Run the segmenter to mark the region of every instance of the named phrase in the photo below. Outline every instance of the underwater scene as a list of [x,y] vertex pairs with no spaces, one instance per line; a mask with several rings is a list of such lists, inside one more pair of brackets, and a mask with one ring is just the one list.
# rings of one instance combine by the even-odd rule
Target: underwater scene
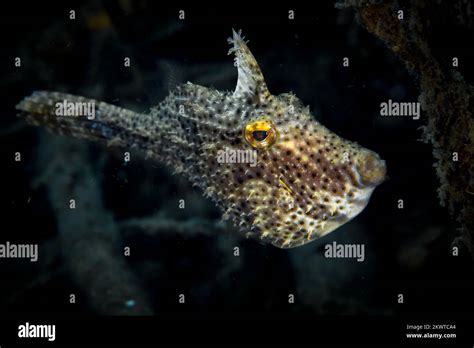
[[[400,343],[472,343],[467,331],[474,311],[474,136],[473,3],[466,0],[444,1],[322,1],[306,6],[291,4],[256,5],[232,4],[219,6],[122,0],[35,4],[21,1],[1,10],[1,154],[2,158],[0,252],[0,323],[0,343],[95,342],[92,337],[66,337],[68,317],[90,328],[103,322],[120,336],[99,338],[103,342],[134,334],[134,327],[163,321],[195,318],[183,326],[206,325],[200,320],[253,320],[244,336],[260,335],[281,329],[283,340],[299,334],[283,329],[290,318],[315,331],[317,337],[300,337],[310,343],[332,340],[351,341],[344,328],[365,320],[381,326],[377,342]],[[340,333],[316,332],[312,320],[328,328],[330,321]],[[368,329],[352,340],[371,341],[379,329]],[[126,317],[129,331],[113,328],[112,320]],[[231,336],[218,342],[233,342]]]

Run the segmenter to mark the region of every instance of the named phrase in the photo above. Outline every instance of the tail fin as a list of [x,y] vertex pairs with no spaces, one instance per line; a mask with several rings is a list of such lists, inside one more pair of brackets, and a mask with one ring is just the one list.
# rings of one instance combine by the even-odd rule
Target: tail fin
[[16,109],[20,111],[19,116],[25,117],[27,121],[35,125],[46,127],[56,133],[96,141],[103,141],[121,146],[128,146],[132,145],[140,147],[140,136],[134,133],[133,126],[143,114],[91,99],[59,92],[37,91],[16,105]]

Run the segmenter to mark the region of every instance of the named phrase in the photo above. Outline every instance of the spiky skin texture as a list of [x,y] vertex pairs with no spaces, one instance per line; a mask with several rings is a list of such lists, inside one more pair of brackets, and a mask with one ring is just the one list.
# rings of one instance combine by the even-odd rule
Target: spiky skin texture
[[[230,53],[235,53],[238,72],[238,83],[234,92],[222,92],[189,83],[177,87],[165,100],[145,114],[141,114],[97,101],[95,120],[58,117],[54,115],[54,105],[65,100],[73,102],[92,102],[90,99],[54,92],[36,92],[16,106],[31,123],[45,126],[59,133],[98,141],[103,140],[109,144],[126,148],[135,147],[145,151],[149,157],[165,162],[203,190],[205,195],[213,200],[223,212],[223,217],[231,220],[243,233],[282,248],[290,248],[305,244],[332,231],[357,215],[366,207],[373,189],[385,179],[385,164],[376,153],[341,138],[317,122],[306,107],[293,94],[270,95],[257,63],[240,35],[234,32]],[[217,160],[220,149],[248,150],[253,148],[244,140],[243,129],[250,123],[261,119],[272,121],[279,135],[277,140],[272,146],[257,149],[257,163],[254,167],[249,163],[221,163]]]

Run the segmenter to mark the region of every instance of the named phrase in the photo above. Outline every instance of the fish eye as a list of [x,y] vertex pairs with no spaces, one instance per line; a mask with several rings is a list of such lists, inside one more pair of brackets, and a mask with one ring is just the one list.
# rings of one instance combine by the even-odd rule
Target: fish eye
[[260,120],[252,121],[245,126],[244,131],[244,137],[247,143],[254,148],[261,149],[266,149],[272,146],[276,141],[278,137],[278,133],[276,128],[274,124],[269,120],[264,119]]

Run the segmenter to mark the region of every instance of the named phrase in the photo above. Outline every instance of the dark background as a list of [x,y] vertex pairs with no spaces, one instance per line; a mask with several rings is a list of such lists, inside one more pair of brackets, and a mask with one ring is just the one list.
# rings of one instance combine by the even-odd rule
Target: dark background
[[[194,7],[168,8],[155,1],[87,2],[48,5],[16,2],[13,9],[2,9],[0,21],[2,35],[1,66],[1,215],[0,242],[40,243],[40,260],[36,264],[25,260],[0,260],[0,313],[5,316],[27,312],[76,314],[81,313],[127,313],[126,303],[118,302],[104,310],[91,301],[90,286],[69,269],[71,264],[86,264],[92,249],[85,248],[83,259],[68,260],[68,253],[58,240],[58,220],[45,185],[34,183],[41,175],[40,166],[51,160],[38,152],[39,141],[48,141],[45,130],[28,126],[15,116],[14,105],[35,90],[55,90],[78,94],[138,110],[145,110],[159,102],[174,83],[189,81],[223,90],[233,90],[236,80],[236,73],[226,40],[233,28],[242,30],[273,94],[292,91],[309,106],[316,118],[334,132],[377,152],[387,163],[389,180],[376,189],[366,209],[354,220],[322,239],[296,249],[284,250],[240,238],[232,233],[149,233],[139,228],[118,230],[117,257],[122,257],[123,246],[130,246],[133,254],[124,260],[134,280],[149,300],[145,311],[132,314],[189,312],[204,316],[211,312],[233,313],[237,312],[315,314],[392,315],[398,312],[413,313],[473,312],[473,261],[464,251],[457,257],[451,256],[451,243],[456,236],[457,224],[439,204],[436,178],[430,146],[419,141],[425,119],[383,118],[379,115],[380,103],[389,100],[416,102],[418,97],[417,80],[385,46],[357,24],[352,11],[336,9],[331,1],[311,7],[295,7],[296,20],[288,20],[288,9],[274,5],[260,9],[235,3],[213,8]],[[99,145],[91,144],[83,147],[94,163],[104,161],[100,171],[101,193],[105,208],[117,223],[145,216],[176,221],[217,221],[220,213],[193,188],[162,165],[139,159],[139,154],[133,154],[131,162],[124,166],[118,151],[110,151]],[[472,60],[473,35],[453,25],[445,25],[433,50],[446,52],[446,64],[454,54],[462,61]],[[366,262],[323,258],[324,245],[333,241],[340,243],[365,243]],[[459,69],[467,81],[472,81],[472,73],[464,63]],[[187,293],[186,305],[178,305],[177,293]],[[123,68],[123,56],[131,57],[132,68]],[[22,57],[22,69],[15,68],[13,63],[16,56]],[[234,245],[240,247],[241,255],[236,259],[232,254]],[[350,57],[350,68],[342,67],[342,57]],[[186,209],[178,210],[178,199],[186,199]],[[68,302],[70,293],[77,294],[77,303],[73,305]],[[15,151],[21,151],[23,160],[19,163],[14,161]],[[396,303],[399,292],[405,295],[404,305]],[[286,303],[289,293],[295,294],[295,304]],[[106,266],[98,264],[93,268],[99,275]],[[70,8],[76,10],[76,20],[68,18]],[[185,10],[185,21],[178,20],[179,9]],[[398,199],[404,199],[404,209],[397,209]],[[75,226],[71,224],[67,233],[75,234]],[[110,294],[103,292],[105,303]]]

